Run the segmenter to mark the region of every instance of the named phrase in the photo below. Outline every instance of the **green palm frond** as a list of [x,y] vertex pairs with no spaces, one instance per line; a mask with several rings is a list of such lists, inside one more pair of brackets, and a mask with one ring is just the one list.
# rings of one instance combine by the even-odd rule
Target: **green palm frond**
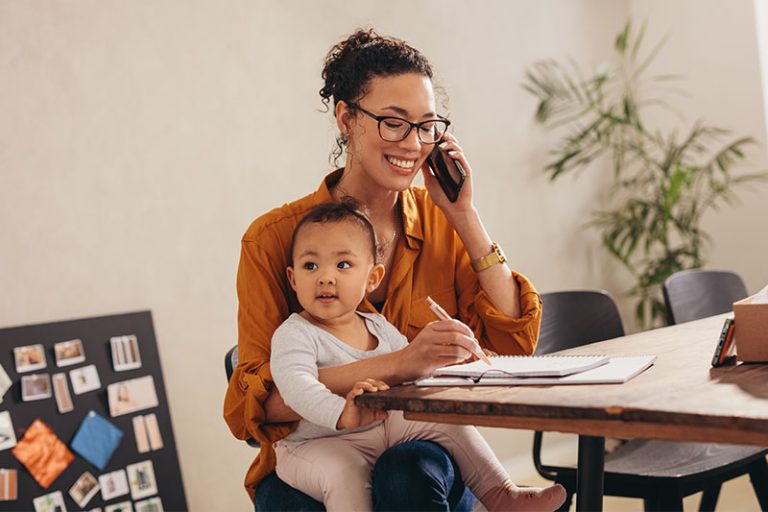
[[628,293],[636,299],[635,314],[641,325],[649,327],[661,324],[666,316],[660,292],[662,282],[675,271],[702,266],[711,238],[700,226],[705,212],[739,200],[735,190],[742,185],[768,181],[767,172],[738,173],[736,168],[744,163],[748,148],[756,143],[752,137],[739,137],[726,141],[730,131],[696,121],[681,138],[674,132],[665,133],[648,128],[642,117],[648,109],[660,108],[681,115],[667,98],[654,96],[659,92],[686,94],[685,88],[676,89],[670,86],[680,79],[680,75],[664,73],[645,77],[654,60],[664,47],[667,38],[662,39],[646,54],[641,51],[647,28],[644,22],[636,32],[629,20],[614,39],[615,61],[586,76],[572,59],[567,66],[550,59],[532,64],[526,72],[522,86],[538,100],[534,119],[549,129],[564,130],[565,134],[551,152],[553,157],[544,170],[551,180],[575,171],[581,172],[604,159],[610,162],[613,178],[611,201],[594,212],[587,226],[599,230],[603,247],[636,279]]

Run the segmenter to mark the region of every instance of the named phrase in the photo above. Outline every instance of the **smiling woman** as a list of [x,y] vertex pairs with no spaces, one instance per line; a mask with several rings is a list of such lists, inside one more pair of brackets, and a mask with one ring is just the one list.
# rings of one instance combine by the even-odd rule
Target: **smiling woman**
[[[335,162],[345,155],[344,167],[329,174],[315,192],[269,212],[254,221],[243,236],[237,286],[239,302],[239,362],[228,387],[223,413],[233,434],[239,439],[258,438],[262,447],[245,480],[258,510],[319,510],[323,505],[286,485],[274,474],[275,454],[272,444],[290,434],[299,416],[284,404],[270,371],[271,339],[278,325],[301,308],[287,276],[290,238],[299,220],[316,204],[352,197],[365,208],[375,232],[384,276],[381,283],[368,292],[357,310],[383,314],[409,341],[408,345],[390,353],[319,371],[319,380],[336,395],[346,396],[357,382],[372,378],[393,386],[428,374],[436,368],[470,358],[475,337],[484,349],[504,354],[531,354],[535,348],[542,308],[534,286],[524,277],[505,266],[505,256],[486,231],[472,200],[472,169],[456,137],[446,131],[450,123],[436,111],[432,67],[420,52],[399,39],[379,36],[372,30],[359,30],[331,49],[325,60],[321,98],[326,105],[332,104],[338,132]],[[373,509],[393,510],[469,510],[475,499],[465,488],[454,461],[442,447],[426,441],[409,441],[390,448],[378,459],[372,474]],[[448,199],[426,162],[436,145],[463,167],[466,177],[454,201]],[[436,299],[455,320],[436,321],[424,302],[428,295]],[[423,174],[426,189],[412,185],[418,172]]]

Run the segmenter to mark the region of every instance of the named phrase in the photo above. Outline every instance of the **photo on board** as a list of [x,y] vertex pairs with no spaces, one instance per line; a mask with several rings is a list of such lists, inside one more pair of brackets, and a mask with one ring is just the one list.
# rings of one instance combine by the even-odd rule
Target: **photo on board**
[[84,508],[92,498],[99,490],[99,485],[97,480],[91,473],[86,471],[76,481],[69,490],[70,495],[80,508]]
[[124,501],[118,503],[106,506],[105,512],[133,512],[134,510],[132,506],[132,501]]
[[60,413],[64,413],[71,412],[74,408],[67,382],[66,374],[62,372],[63,373],[57,373],[52,376],[54,395],[57,406]]
[[57,367],[63,367],[80,363],[85,361],[85,354],[82,342],[79,338],[67,341],[59,342],[54,345],[54,351]]
[[22,397],[22,401],[31,401],[49,398],[52,396],[51,386],[51,382],[49,374],[33,374],[31,375],[26,375],[21,377]]
[[17,373],[22,373],[45,368],[47,365],[44,348],[42,344],[34,344],[36,345],[31,345],[16,347],[14,349],[14,356]]
[[37,497],[33,501],[35,512],[60,512],[66,510],[63,495],[60,490],[51,493]]
[[18,494],[18,474],[16,469],[1,468],[0,471],[0,501],[16,501]]
[[157,494],[158,490],[154,472],[153,465],[151,459],[126,466],[132,499],[136,500]]
[[128,481],[127,480],[125,470],[122,469],[101,475],[98,477],[102,498],[105,502],[116,497],[124,495],[129,493]]
[[113,417],[130,413],[136,411],[158,406],[158,400],[152,375],[124,381],[108,385],[107,392],[110,414]]
[[1,363],[0,366],[0,403],[3,397],[8,390],[12,386],[13,382],[10,378]]
[[90,391],[96,390],[101,388],[101,384],[97,370],[95,365],[89,365],[84,367],[75,369],[70,371],[70,377],[74,393],[78,395]]
[[142,366],[137,337],[134,335],[112,337],[110,340],[113,367],[115,371],[123,371],[140,368]]
[[145,416],[144,419],[151,449],[156,451],[164,447],[163,443],[156,414],[152,413]]
[[17,440],[9,411],[2,411],[0,414],[0,450],[12,448],[17,445]]
[[164,512],[164,511],[160,497],[156,496],[145,500],[139,501],[135,503],[135,512]]

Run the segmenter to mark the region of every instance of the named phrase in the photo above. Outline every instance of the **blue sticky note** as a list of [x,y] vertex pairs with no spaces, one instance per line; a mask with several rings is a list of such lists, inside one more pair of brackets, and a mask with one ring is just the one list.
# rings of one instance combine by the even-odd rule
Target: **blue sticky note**
[[123,432],[103,417],[91,410],[85,417],[70,444],[71,449],[102,471],[119,444],[123,436]]

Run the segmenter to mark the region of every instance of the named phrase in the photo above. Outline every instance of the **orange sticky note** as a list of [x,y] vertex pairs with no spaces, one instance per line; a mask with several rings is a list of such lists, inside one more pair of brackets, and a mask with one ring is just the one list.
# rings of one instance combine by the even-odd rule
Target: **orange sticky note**
[[29,427],[22,438],[12,450],[14,455],[27,469],[40,486],[47,489],[53,482],[69,465],[73,461],[74,457],[65,444],[61,442],[54,432],[38,418]]

